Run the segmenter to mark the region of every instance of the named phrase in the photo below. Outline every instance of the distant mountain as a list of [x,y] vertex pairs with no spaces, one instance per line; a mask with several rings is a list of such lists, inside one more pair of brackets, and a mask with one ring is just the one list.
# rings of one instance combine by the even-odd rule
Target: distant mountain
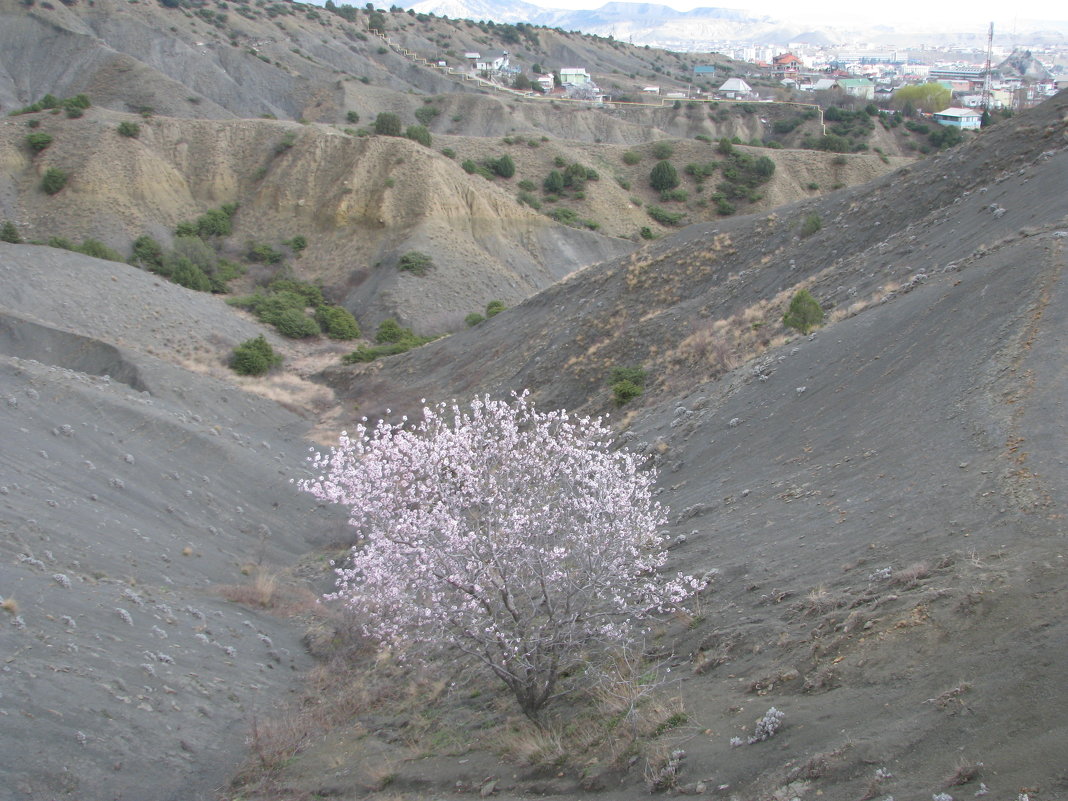
[[[609,2],[593,10],[546,9],[518,0],[503,0],[495,3],[484,0],[421,0],[410,7],[417,12],[460,18],[513,24],[521,22],[605,36],[638,44],[648,44],[681,51],[701,50],[727,42],[742,43],[776,43],[783,46],[799,40],[822,46],[861,40],[887,45],[950,44],[971,41],[980,45],[984,42],[985,25],[965,25],[955,30],[933,20],[915,19],[895,20],[893,24],[872,24],[857,16],[801,10],[788,18],[778,19],[733,8],[703,7],[684,12],[656,3]],[[1061,21],[1016,20],[1015,40],[1037,44],[1063,44],[1068,38],[1068,23]]]
[[490,2],[486,0],[425,0],[408,6],[418,13],[432,13],[438,16],[446,16],[453,19],[490,20],[500,23],[508,23],[525,22],[533,24],[549,24],[556,14],[565,12],[552,12],[521,0],[504,0],[500,2]]
[[629,40],[637,44],[656,43],[690,50],[695,42],[734,40],[767,40],[770,32],[788,39],[784,32],[773,29],[774,22],[767,17],[752,16],[737,9],[706,7],[684,12],[659,4],[645,3],[610,2],[594,10],[544,9],[521,0],[506,0],[497,4],[484,0],[422,0],[410,7],[418,13],[431,13],[441,16],[508,23],[526,22],[531,24],[565,29]]

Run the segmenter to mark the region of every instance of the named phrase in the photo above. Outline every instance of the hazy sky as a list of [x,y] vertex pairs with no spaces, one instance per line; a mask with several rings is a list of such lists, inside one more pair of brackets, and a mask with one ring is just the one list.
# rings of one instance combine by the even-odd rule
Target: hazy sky
[[[849,10],[854,17],[874,21],[883,19],[892,25],[904,18],[926,19],[932,21],[952,21],[956,29],[986,29],[990,21],[994,21],[996,30],[1008,32],[1015,19],[1068,21],[1068,3],[1063,0],[1037,0],[1021,3],[987,0],[974,0],[968,3],[934,2],[927,0],[901,0],[843,7],[842,3],[825,0],[754,0],[750,3],[708,0],[649,0],[651,2],[684,11],[699,7],[739,8],[753,14],[796,19],[827,19]],[[594,9],[604,5],[605,0],[525,0],[536,5],[547,8]]]

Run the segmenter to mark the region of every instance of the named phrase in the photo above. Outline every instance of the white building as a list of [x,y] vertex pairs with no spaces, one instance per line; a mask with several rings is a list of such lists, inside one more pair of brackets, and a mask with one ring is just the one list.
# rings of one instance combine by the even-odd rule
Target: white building
[[721,85],[717,91],[732,98],[739,97],[746,97],[752,94],[752,88],[743,80],[739,78],[730,78]]
[[592,83],[592,78],[584,68],[561,68],[559,71],[561,84],[564,85],[582,86]]
[[951,107],[933,114],[933,118],[938,124],[958,128],[964,130],[978,130],[981,126],[982,113],[972,109]]

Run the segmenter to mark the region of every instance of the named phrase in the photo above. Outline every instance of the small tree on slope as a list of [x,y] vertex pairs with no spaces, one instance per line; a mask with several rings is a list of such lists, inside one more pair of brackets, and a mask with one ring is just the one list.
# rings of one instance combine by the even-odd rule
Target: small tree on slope
[[639,471],[634,455],[609,449],[611,431],[598,420],[537,411],[524,393],[507,402],[478,397],[467,410],[443,404],[424,408],[422,421],[412,428],[380,422],[373,431],[360,424],[353,438],[343,434],[337,447],[310,460],[323,475],[300,486],[318,498],[347,505],[360,538],[345,566],[337,568],[337,591],[327,598],[342,600],[361,620],[366,635],[410,650],[408,655],[421,658],[440,650],[458,651],[489,669],[511,690],[524,713],[533,720],[550,700],[568,690],[564,677],[580,678],[583,667],[638,639],[642,618],[672,608],[703,585],[690,576],[656,577],[667,558],[659,530],[666,515],[650,494],[654,475]]
[[822,323],[824,314],[819,302],[806,290],[802,289],[793,296],[788,310],[784,315],[783,319],[784,325],[798,330],[802,335],[806,335],[813,329]]

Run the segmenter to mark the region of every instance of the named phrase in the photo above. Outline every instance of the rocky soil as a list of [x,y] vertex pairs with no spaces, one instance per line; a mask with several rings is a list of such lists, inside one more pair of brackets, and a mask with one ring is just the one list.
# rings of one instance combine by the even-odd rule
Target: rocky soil
[[[264,714],[293,690],[310,662],[296,628],[266,610],[233,604],[223,591],[288,568],[312,547],[336,536],[338,523],[319,515],[287,483],[301,470],[308,420],[232,384],[176,366],[178,359],[219,363],[232,344],[259,333],[260,327],[238,319],[221,301],[168,284],[136,269],[47,248],[0,245],[0,420],[4,444],[0,452],[0,650],[4,655],[0,689],[2,798],[212,798],[243,752],[251,716]],[[308,605],[307,593],[289,601]]]

